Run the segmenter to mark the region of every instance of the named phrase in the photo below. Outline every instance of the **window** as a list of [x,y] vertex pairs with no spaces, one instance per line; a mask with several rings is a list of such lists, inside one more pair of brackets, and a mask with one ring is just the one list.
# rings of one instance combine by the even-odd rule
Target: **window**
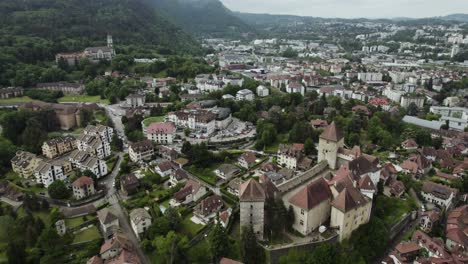
[[301,209],[301,214],[304,215],[304,209]]
[[253,205],[250,205],[250,208],[253,209]]
[[301,221],[300,219],[300,225],[303,225],[304,224],[302,219]]

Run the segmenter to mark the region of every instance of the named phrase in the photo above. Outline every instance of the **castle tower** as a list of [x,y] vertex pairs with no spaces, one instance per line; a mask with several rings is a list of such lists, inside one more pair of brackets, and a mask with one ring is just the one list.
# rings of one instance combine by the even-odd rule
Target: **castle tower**
[[341,131],[333,121],[323,132],[319,138],[318,158],[318,162],[325,160],[327,161],[330,168],[334,170],[337,169],[337,158],[339,149],[344,147],[344,139],[343,135]]
[[113,42],[112,35],[108,34],[107,37],[107,45],[109,48],[113,48]]
[[266,196],[265,191],[261,184],[256,181],[250,178],[248,181],[240,185],[240,224],[241,228],[246,227],[252,226],[254,232],[259,240],[263,240],[264,226],[265,221],[264,216],[264,205],[266,200]]

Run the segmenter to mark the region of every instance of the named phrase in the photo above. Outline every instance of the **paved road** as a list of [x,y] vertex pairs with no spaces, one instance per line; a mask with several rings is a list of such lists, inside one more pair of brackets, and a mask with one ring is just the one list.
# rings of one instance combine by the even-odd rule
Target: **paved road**
[[118,191],[108,195],[108,200],[111,206],[111,210],[115,213],[119,220],[121,230],[124,232],[133,244],[139,257],[143,264],[149,264],[151,263],[139,245],[139,241],[133,231],[129,222],[128,218],[119,202],[121,200]]

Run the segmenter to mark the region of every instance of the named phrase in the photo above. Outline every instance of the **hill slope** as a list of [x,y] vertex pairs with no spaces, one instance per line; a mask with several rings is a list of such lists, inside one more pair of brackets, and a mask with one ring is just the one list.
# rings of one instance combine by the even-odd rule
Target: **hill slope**
[[252,30],[247,24],[237,17],[218,0],[150,0],[160,13],[165,14],[165,17],[180,26],[188,32],[199,35],[216,37],[234,35],[239,35],[240,33],[251,32]]
[[155,9],[145,0],[24,0],[20,1],[0,1],[0,33],[5,36],[18,36],[37,37],[56,42],[63,42],[68,39],[72,43],[78,47],[99,43],[104,43],[106,34],[109,33],[113,35],[115,44],[127,44],[150,45],[174,49],[181,51],[188,51],[199,48],[198,43],[189,35],[156,13]]

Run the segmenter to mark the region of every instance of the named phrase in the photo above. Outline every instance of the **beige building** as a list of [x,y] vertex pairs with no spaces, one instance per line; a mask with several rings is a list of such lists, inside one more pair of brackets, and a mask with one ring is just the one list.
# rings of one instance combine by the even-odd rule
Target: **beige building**
[[334,199],[331,205],[331,213],[330,228],[338,228],[339,240],[342,241],[350,237],[353,231],[357,229],[361,225],[369,223],[372,206],[372,200],[365,196],[357,189],[351,185],[344,187]]
[[72,183],[73,191],[73,195],[75,199],[79,200],[95,194],[94,182],[92,178],[86,176],[82,176]]
[[151,225],[152,221],[152,219],[150,215],[145,209],[141,208],[133,209],[130,213],[130,220],[132,228],[135,234],[138,238],[140,238],[140,234],[144,233],[147,229],[148,230]]
[[153,143],[149,140],[144,140],[134,143],[130,144],[128,152],[129,152],[129,156],[131,161],[135,162],[146,161],[151,160],[152,157],[155,153]]
[[18,151],[15,156],[11,161],[11,164],[13,171],[23,178],[29,178],[34,175],[34,170],[38,167],[40,159],[35,154],[28,152],[22,151]]
[[77,146],[76,139],[72,136],[65,136],[61,137],[55,138],[44,142],[42,146],[42,152],[44,156],[50,159],[60,156],[65,153],[69,152],[77,148]]
[[251,179],[240,185],[240,227],[252,227],[254,232],[259,239],[263,241],[264,223],[265,222],[264,215],[264,206],[266,199],[266,195],[263,187],[256,180]]
[[328,162],[330,169],[334,170],[337,169],[337,159],[339,150],[344,147],[344,137],[341,132],[341,131],[337,126],[335,122],[332,122],[323,132],[320,136],[319,141],[318,158],[318,162],[325,160]]
[[301,189],[285,203],[286,207],[292,206],[294,211],[295,220],[293,226],[295,230],[304,235],[308,235],[329,220],[331,209],[331,201],[333,197],[326,181],[322,178],[320,178],[304,187]]

